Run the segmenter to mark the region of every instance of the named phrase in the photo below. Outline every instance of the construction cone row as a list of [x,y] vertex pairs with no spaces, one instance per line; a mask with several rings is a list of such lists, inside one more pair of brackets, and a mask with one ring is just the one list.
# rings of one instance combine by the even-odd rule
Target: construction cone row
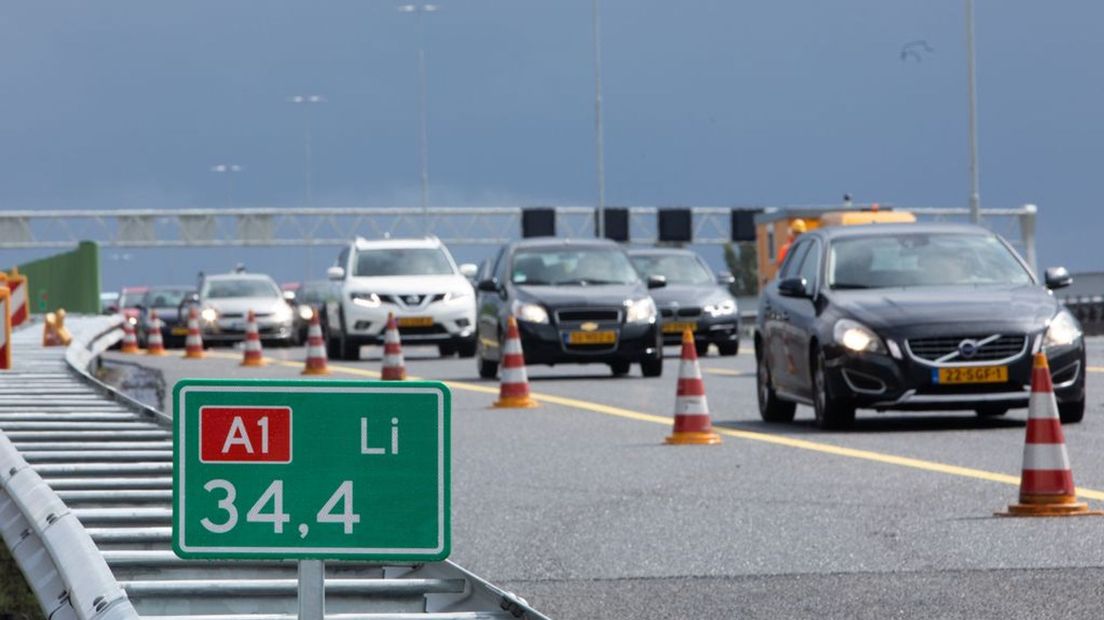
[[243,358],[240,366],[264,366],[265,362],[254,310],[249,310],[247,314],[247,320],[245,332],[245,339],[243,343]]
[[523,353],[517,323],[515,317],[510,315],[507,320],[507,337],[503,346],[500,375],[500,396],[493,406],[497,408],[526,408],[537,407],[537,402],[531,398]]
[[1034,359],[1020,490],[1018,503],[1010,505],[1007,512],[997,514],[1003,516],[1056,516],[1099,515],[1104,513],[1089,510],[1087,504],[1077,501],[1075,488],[1052,384],[1051,375],[1045,353],[1036,353]]
[[308,331],[306,352],[307,356],[304,369],[301,374],[306,375],[326,375],[330,373],[327,364],[327,356],[320,323],[319,313],[316,308],[312,315]]
[[201,359],[205,357],[203,342],[199,327],[198,309],[193,305],[189,310],[187,325],[188,331],[185,342],[185,351],[184,358],[191,359]]
[[381,378],[385,380],[402,380],[406,379],[406,373],[401,345],[401,340],[396,321],[394,315],[389,313],[384,336],[384,351]]
[[721,444],[721,437],[712,429],[710,415],[699,365],[693,335],[690,330],[684,330],[682,338],[682,348],[676,400],[673,433],[665,439],[667,444]]
[[140,352],[134,326],[126,317],[123,321],[123,332],[124,334],[120,351],[128,354],[135,354]]
[[147,338],[147,355],[163,356],[167,354],[164,345],[162,333],[162,321],[158,316],[156,310],[150,309],[149,324]]

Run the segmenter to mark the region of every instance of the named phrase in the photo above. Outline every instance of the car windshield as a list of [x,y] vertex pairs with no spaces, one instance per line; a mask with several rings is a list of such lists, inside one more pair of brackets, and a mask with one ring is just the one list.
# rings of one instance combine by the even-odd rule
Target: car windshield
[[513,283],[529,285],[580,285],[603,284],[624,284],[637,282],[640,278],[622,251],[602,249],[564,248],[566,249],[524,250],[514,255],[510,278]]
[[137,306],[142,303],[142,301],[145,295],[145,291],[139,292],[123,292],[120,296],[117,304],[119,308],[132,308]]
[[260,297],[280,297],[281,293],[275,283],[264,280],[251,278],[244,279],[209,280],[206,284],[204,297],[212,299],[219,298]]
[[669,284],[698,285],[706,285],[713,284],[714,280],[704,266],[693,256],[678,254],[657,254],[653,255],[638,255],[630,256],[633,265],[642,276],[663,276]]
[[143,303],[146,307],[159,308],[174,308],[179,306],[189,291],[185,289],[158,289],[149,291],[146,295]]
[[354,276],[404,276],[449,275],[454,273],[452,265],[444,251],[439,248],[391,248],[375,250],[365,250],[357,252],[355,260]]
[[883,288],[898,287],[1004,284],[1023,285],[1032,283],[1030,275],[1007,247],[994,235],[962,234],[909,234],[846,238],[832,241],[829,256],[828,283],[834,289]]

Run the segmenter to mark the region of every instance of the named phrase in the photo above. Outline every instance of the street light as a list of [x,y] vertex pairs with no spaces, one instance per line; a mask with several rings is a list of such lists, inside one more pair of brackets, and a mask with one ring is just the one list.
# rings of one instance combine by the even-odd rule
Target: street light
[[287,98],[287,101],[294,104],[302,104],[304,107],[304,155],[305,199],[307,208],[312,206],[311,163],[311,140],[310,117],[309,110],[312,104],[321,104],[327,101],[325,97],[321,95],[314,94],[312,95],[294,95]]
[[421,172],[421,205],[424,226],[428,229],[428,146],[427,123],[427,98],[426,75],[423,14],[435,12],[440,9],[439,5],[431,4],[407,4],[396,7],[399,12],[415,14],[417,19],[419,94],[420,135],[419,139]]
[[977,124],[976,91],[973,9],[973,0],[965,0],[965,17],[967,44],[968,101],[969,115],[968,125],[969,157],[969,167],[971,186],[969,201],[970,219],[973,224],[980,224],[980,199],[978,157]]
[[227,208],[233,207],[234,179],[234,175],[242,171],[244,167],[237,164],[218,164],[211,167],[211,171],[217,174],[226,174],[228,183],[227,188]]
[[602,105],[601,58],[599,0],[593,0],[593,11],[592,15],[595,88],[595,140],[597,189],[598,193],[596,217],[597,215],[596,234],[597,238],[605,238],[605,227],[604,214],[605,202],[604,147]]

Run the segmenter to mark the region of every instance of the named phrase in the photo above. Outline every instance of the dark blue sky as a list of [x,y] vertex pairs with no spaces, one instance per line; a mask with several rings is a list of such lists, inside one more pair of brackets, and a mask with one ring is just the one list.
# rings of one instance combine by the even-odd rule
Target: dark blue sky
[[[303,203],[302,110],[284,101],[293,93],[322,93],[330,101],[313,109],[315,205],[417,205],[418,178],[414,19],[379,0],[284,2],[191,0],[183,3],[8,0],[0,12],[0,209],[221,206],[226,202],[225,178],[208,171],[215,163],[234,162],[246,167],[236,178],[235,204],[293,206]],[[960,0],[698,1],[603,0],[608,203],[615,204],[786,204],[835,202],[845,190],[860,200],[916,206],[964,206],[968,195],[963,4]],[[442,10],[427,17],[431,202],[439,205],[594,204],[591,0],[441,0]],[[1096,182],[1104,157],[1103,3],[1096,0],[1043,3],[1027,0],[976,0],[982,196],[984,206],[1007,207],[1033,201],[1040,206],[1040,262],[1083,270],[1104,269],[1097,243],[1103,221]],[[917,39],[928,42],[921,61],[901,59],[902,46]],[[279,278],[302,277],[292,266],[273,264]],[[113,287],[121,276],[106,262],[105,283]]]

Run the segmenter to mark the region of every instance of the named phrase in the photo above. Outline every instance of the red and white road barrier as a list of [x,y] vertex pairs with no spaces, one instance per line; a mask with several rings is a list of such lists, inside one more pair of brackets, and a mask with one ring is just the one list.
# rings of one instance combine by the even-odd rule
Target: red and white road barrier
[[535,407],[539,404],[531,397],[521,340],[515,316],[511,315],[507,319],[507,337],[503,345],[500,375],[500,392],[499,399],[494,403],[494,407],[501,408],[530,408]]
[[1098,514],[1104,513],[1089,510],[1087,504],[1077,501],[1073,478],[1065,443],[1047,359],[1045,353],[1036,353],[1034,359],[1020,490],[1019,503],[1010,505],[1006,513],[997,513],[1006,516],[1064,516]]
[[134,326],[124,315],[123,324],[123,330],[124,334],[121,347],[121,353],[135,354],[140,352]]
[[11,293],[10,289],[4,286],[0,286],[0,370],[9,370],[12,366],[12,358],[11,335],[12,331],[11,312],[12,305],[11,300]]
[[205,357],[204,347],[199,326],[199,322],[198,309],[193,305],[189,310],[187,325],[188,331],[185,342],[185,351],[184,358],[193,359],[201,359]]
[[721,444],[721,438],[712,428],[708,405],[692,332],[685,329],[682,338],[682,349],[675,407],[673,433],[665,439],[667,444]]
[[149,323],[147,338],[147,349],[146,354],[151,355],[162,356],[167,354],[164,345],[162,333],[162,321],[158,316],[156,310],[151,309]]
[[381,376],[382,380],[403,380],[407,377],[401,345],[401,340],[394,314],[389,313],[384,336],[384,350]]
[[327,354],[320,323],[319,312],[315,308],[308,329],[305,366],[301,374],[306,375],[325,375],[330,374],[327,363]]
[[28,280],[26,276],[19,273],[18,267],[13,267],[11,272],[7,278],[8,281],[6,286],[10,289],[10,306],[11,326],[14,328],[26,322],[29,317],[28,300]]
[[243,358],[240,366],[264,366],[265,362],[254,310],[249,310],[247,314],[247,319],[245,333],[245,338],[243,342]]

